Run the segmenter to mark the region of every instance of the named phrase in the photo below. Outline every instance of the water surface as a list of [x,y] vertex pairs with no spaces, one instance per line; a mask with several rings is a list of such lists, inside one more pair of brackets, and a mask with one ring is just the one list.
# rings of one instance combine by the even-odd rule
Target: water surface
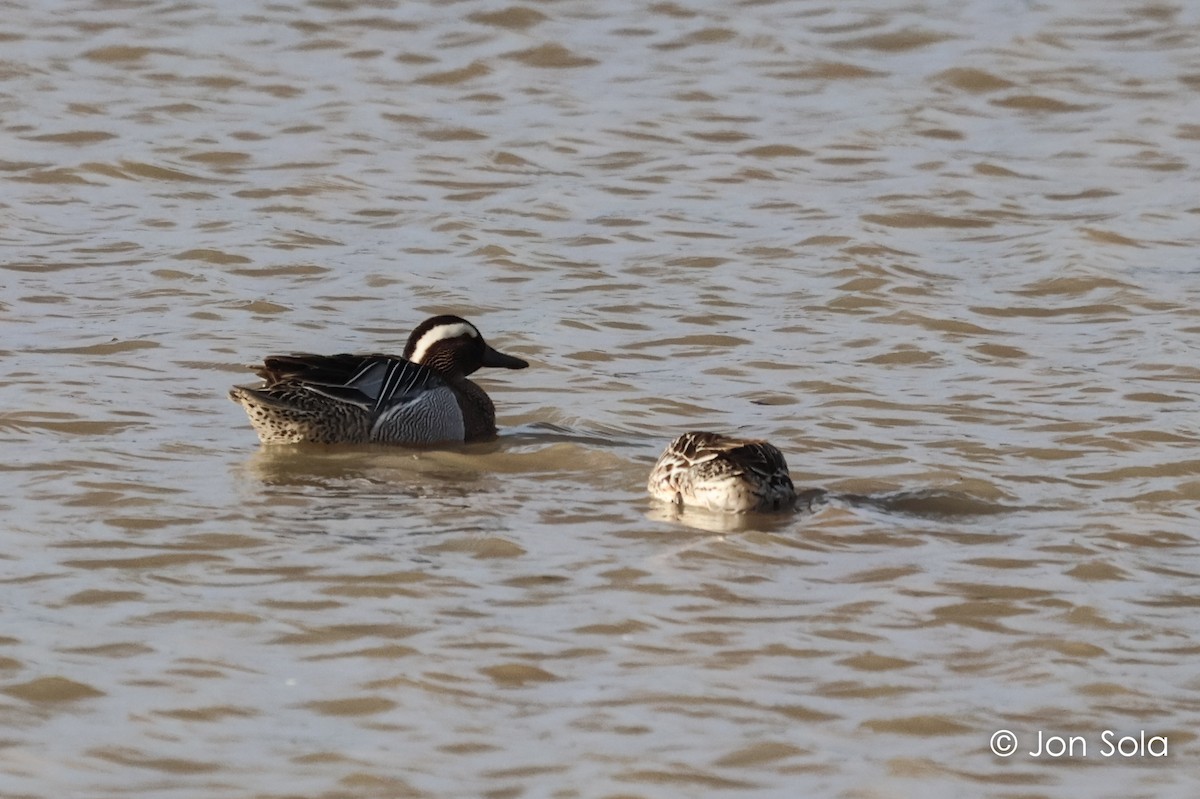
[[[3,264],[0,418],[5,630],[0,634],[1,794],[17,797],[779,796],[1194,796],[1196,783],[1198,506],[1196,205],[1200,15],[1186,4],[1031,2],[500,3],[298,2],[78,2],[9,5],[0,26],[0,211]],[[494,346],[532,361],[530,370],[480,375],[499,408],[499,441],[433,452],[380,448],[260,449],[242,412],[223,397],[247,364],[275,351],[397,350],[422,318],[443,311],[472,318]],[[644,495],[645,474],[666,441],[689,428],[768,437],[786,452],[797,483],[830,491],[832,500],[796,517],[724,519],[654,507]],[[1167,736],[1169,757],[1103,757],[1101,734]],[[1032,758],[1037,732],[1085,738],[1086,758]],[[996,730],[1013,730],[1022,747],[1007,759],[987,748]]]

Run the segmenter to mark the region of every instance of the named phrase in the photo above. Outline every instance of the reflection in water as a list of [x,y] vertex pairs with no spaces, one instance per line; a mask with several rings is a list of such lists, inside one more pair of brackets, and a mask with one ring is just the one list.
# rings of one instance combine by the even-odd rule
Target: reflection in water
[[[0,696],[8,722],[0,759],[5,795],[38,797],[184,794],[198,796],[452,796],[631,795],[1192,795],[1193,696],[1197,504],[1195,213],[1194,101],[1200,21],[1193,5],[1064,2],[656,4],[373,4],[81,3],[7,7],[0,89],[11,153],[0,161],[5,242],[0,430],[5,517]],[[455,312],[505,334],[492,343],[532,362],[520,381],[479,376],[500,411],[498,441],[442,450],[261,448],[225,390],[261,352],[398,352],[417,321]],[[815,487],[810,508],[790,516],[711,517],[653,504],[643,493],[647,472],[667,441],[694,428],[768,438],[783,449],[798,485]],[[1123,729],[1169,735],[1173,759],[1075,767],[988,754],[990,733]]]
[[[299,486],[335,490],[348,484],[380,488],[387,487],[400,490],[417,483],[442,484],[448,489],[464,490],[487,474],[475,466],[469,457],[452,460],[448,453],[386,446],[342,445],[302,445],[264,446],[256,449],[245,464],[245,472],[261,483],[271,486]],[[481,458],[486,457],[485,448],[496,449],[489,444],[471,446]]]
[[667,522],[714,533],[735,533],[751,531],[767,531],[774,532],[793,530],[802,536],[803,529],[795,514],[783,513],[727,513],[715,512],[704,509],[665,503],[660,501],[651,501],[645,517],[653,521]]

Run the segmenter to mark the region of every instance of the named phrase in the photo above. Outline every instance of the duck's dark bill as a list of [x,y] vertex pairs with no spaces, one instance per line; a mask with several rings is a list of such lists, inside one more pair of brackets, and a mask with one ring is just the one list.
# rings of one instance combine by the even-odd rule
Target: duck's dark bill
[[489,346],[486,346],[482,360],[482,365],[487,367],[517,369],[522,369],[528,367],[528,363],[519,358],[501,353]]

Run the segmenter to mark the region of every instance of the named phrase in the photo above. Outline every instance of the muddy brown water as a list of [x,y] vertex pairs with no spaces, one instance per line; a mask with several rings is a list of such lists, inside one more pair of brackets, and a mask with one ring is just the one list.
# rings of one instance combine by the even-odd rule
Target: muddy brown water
[[[1188,4],[995,0],[719,3],[79,2],[9,4],[0,25],[1,435],[4,545],[0,560],[0,795],[15,797],[590,797],[1195,796],[1200,719],[1197,405],[1200,13]],[[414,324],[439,311],[467,315],[497,347],[531,360],[530,370],[480,375],[499,407],[498,441],[437,451],[366,448],[260,449],[241,411],[223,396],[249,363],[273,351],[399,350]],[[646,472],[666,441],[692,427],[767,437],[785,450],[797,482],[831,494],[803,515],[730,520],[654,507],[643,494]],[[1170,751],[1111,752],[1105,740],[1164,737]],[[1017,754],[999,758],[988,747],[999,729],[1017,735]],[[1034,757],[1039,734],[1071,751]]]

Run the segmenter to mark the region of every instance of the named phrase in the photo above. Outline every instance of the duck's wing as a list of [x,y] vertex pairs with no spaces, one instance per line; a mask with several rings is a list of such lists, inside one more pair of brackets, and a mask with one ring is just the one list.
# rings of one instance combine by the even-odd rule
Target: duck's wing
[[444,380],[428,367],[399,358],[383,355],[359,355],[345,354],[329,355],[296,354],[267,357],[259,373],[269,388],[280,385],[300,387],[332,399],[357,405],[373,413],[407,401],[425,391],[445,385]]
[[254,370],[269,386],[283,382],[299,382],[317,385],[347,385],[362,370],[374,362],[388,359],[392,356],[380,354],[357,355],[353,354],[320,355],[308,353],[297,353],[286,355],[273,355],[265,358],[262,365]]

